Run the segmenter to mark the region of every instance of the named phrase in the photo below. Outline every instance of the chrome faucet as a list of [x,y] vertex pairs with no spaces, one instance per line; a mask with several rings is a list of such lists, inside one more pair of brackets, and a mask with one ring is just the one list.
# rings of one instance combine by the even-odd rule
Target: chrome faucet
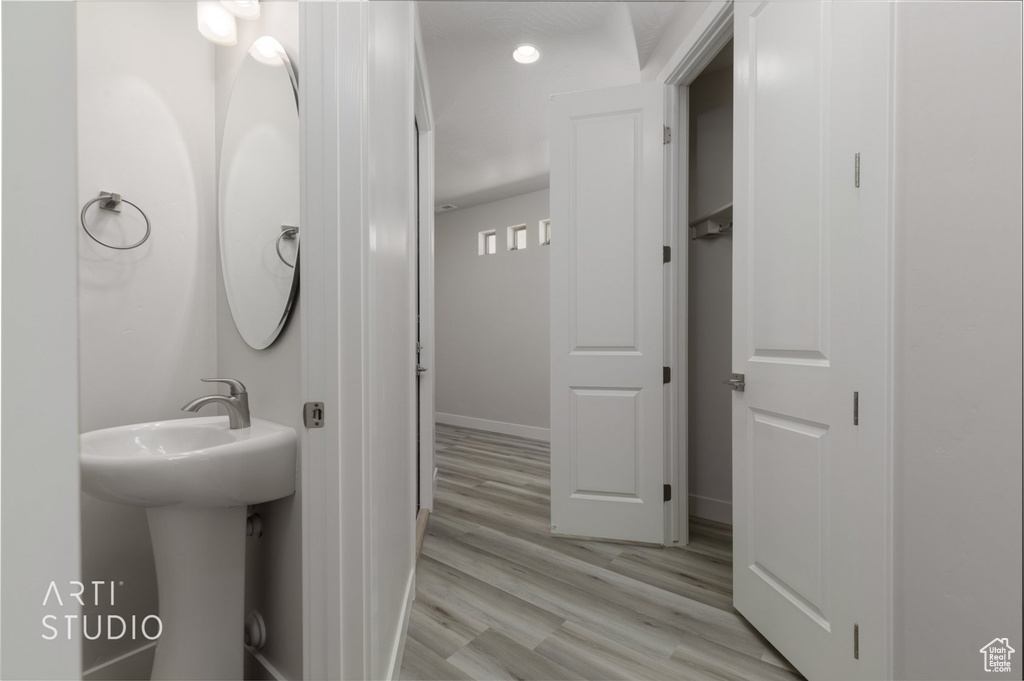
[[203,396],[191,401],[182,407],[182,411],[196,412],[205,405],[214,403],[223,405],[228,413],[230,429],[238,429],[247,428],[251,426],[247,392],[244,385],[238,380],[226,378],[203,378],[202,382],[218,382],[227,384],[230,388],[230,396],[214,395]]

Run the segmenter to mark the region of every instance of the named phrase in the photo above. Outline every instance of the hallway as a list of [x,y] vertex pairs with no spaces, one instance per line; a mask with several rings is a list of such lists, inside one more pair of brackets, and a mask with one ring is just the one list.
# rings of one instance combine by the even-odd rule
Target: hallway
[[691,544],[683,550],[558,538],[549,535],[548,447],[547,443],[438,424],[437,433],[438,490],[417,570],[416,591],[401,670],[401,679],[800,679],[788,664],[731,606],[731,535],[728,527],[697,521],[691,525]]

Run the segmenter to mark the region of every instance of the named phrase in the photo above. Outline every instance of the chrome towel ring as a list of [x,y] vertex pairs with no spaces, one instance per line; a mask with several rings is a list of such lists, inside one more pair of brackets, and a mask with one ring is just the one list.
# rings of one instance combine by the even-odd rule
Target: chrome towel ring
[[276,241],[275,246],[276,251],[279,258],[287,267],[294,268],[295,264],[293,263],[289,263],[284,257],[281,251],[281,246],[282,240],[298,240],[299,226],[281,225],[282,230]]
[[[140,207],[132,202],[122,198],[118,193],[102,191],[98,197],[89,201],[84,205],[80,214],[80,222],[87,235],[96,242],[105,247],[117,250],[128,250],[136,248],[147,241],[151,233],[151,225],[148,217]],[[125,246],[116,246],[104,242],[94,235],[88,228],[85,217],[87,209],[96,202],[101,202],[99,209],[120,213],[122,203],[126,203],[134,208],[141,214],[145,221],[146,227],[145,233],[141,239],[135,243]]]

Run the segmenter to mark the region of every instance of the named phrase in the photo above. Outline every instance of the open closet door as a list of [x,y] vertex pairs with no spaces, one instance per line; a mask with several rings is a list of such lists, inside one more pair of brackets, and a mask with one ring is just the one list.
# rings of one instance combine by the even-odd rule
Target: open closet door
[[552,533],[662,543],[664,539],[663,243],[664,85],[640,84],[552,97],[550,133],[551,161],[551,511]]
[[734,517],[734,604],[808,679],[889,679],[887,599],[888,477],[884,436],[888,409],[885,369],[886,300],[876,294],[887,277],[886,247],[890,9],[885,2],[737,2],[735,6],[735,152],[733,366],[736,391],[733,397]]

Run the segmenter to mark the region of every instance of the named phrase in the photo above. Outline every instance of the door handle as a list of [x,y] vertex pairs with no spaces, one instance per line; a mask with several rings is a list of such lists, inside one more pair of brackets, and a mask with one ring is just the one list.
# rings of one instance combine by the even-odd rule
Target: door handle
[[417,363],[416,368],[416,372],[418,375],[426,372],[427,368]]
[[730,379],[723,381],[723,384],[730,386],[733,391],[743,392],[745,389],[745,375],[743,374],[733,373]]

